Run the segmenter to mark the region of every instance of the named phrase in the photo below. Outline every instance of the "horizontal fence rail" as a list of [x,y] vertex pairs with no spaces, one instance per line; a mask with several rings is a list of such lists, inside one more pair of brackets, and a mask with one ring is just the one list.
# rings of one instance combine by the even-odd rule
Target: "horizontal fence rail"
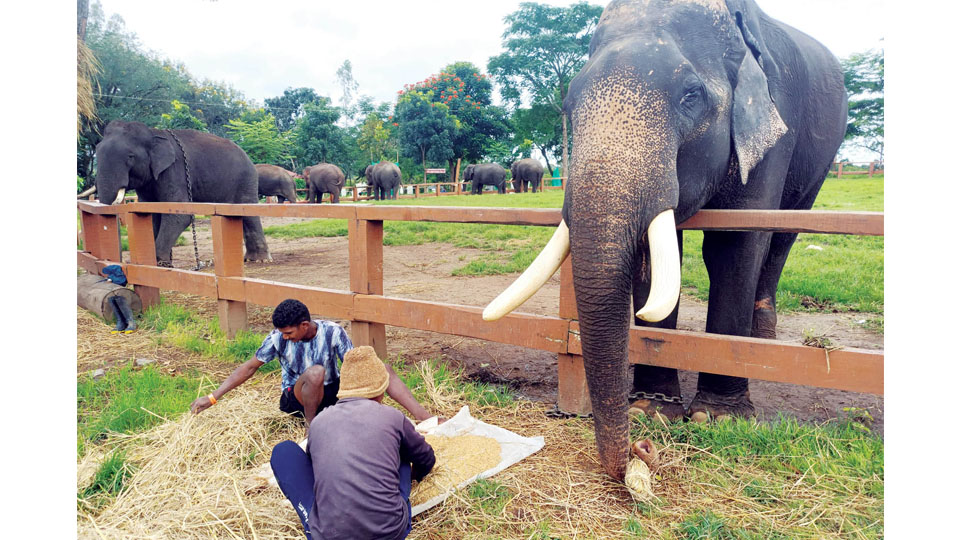
[[[385,296],[383,289],[383,221],[410,221],[555,226],[561,221],[560,209],[340,205],[177,203],[133,203],[116,206],[78,200],[85,251],[78,251],[78,266],[97,274],[104,266],[121,262],[118,217],[127,225],[131,261],[122,267],[146,306],[160,301],[160,290],[173,290],[217,299],[221,326],[230,337],[246,326],[246,303],[273,307],[285,298],[299,298],[312,312],[331,318],[350,320],[354,344],[373,346],[381,357],[386,358],[386,325],[476,338],[556,353],[558,357],[558,407],[567,412],[589,412],[569,258],[562,267],[559,314],[555,317],[515,312],[494,323],[481,320],[482,307],[441,303]],[[847,348],[833,351],[782,341],[640,327],[630,327],[629,362],[860,392],[883,394],[883,351]],[[243,216],[347,219],[348,223],[350,291],[335,290],[244,277],[242,223]],[[733,210],[703,210],[679,225],[677,229],[775,231],[883,236],[883,213],[863,212]],[[157,267],[151,219],[154,213],[206,215],[211,217],[215,265],[213,273]]]

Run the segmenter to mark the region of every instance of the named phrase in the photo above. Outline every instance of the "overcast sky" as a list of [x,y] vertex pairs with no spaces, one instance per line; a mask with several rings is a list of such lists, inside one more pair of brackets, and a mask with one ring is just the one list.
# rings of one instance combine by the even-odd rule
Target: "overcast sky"
[[[413,0],[392,2],[361,0],[330,2],[302,0],[169,0],[165,2],[145,2],[141,0],[100,0],[106,16],[117,14],[123,18],[129,31],[137,33],[143,47],[172,60],[182,61],[194,77],[226,82],[249,98],[258,100],[279,95],[288,87],[309,87],[338,102],[341,94],[335,71],[349,58],[360,93],[370,95],[379,101],[392,101],[404,84],[416,82],[455,61],[470,61],[485,71],[488,59],[502,52],[501,41],[505,26],[502,18],[519,8],[519,0],[483,0],[478,2]],[[869,0],[761,0],[757,2],[767,13],[817,38],[839,57],[882,46],[884,2]],[[542,2],[566,6],[573,2]]]

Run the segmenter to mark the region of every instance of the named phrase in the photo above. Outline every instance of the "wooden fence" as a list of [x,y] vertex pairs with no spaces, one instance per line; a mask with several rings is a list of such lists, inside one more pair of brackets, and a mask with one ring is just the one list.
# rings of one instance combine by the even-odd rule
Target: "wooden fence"
[[[877,161],[869,162],[835,162],[828,173],[828,178],[830,175],[840,178],[845,175],[849,176],[854,175],[861,175],[866,174],[871,178],[876,174],[883,174],[884,168],[882,163]],[[847,172],[844,172],[844,167],[847,167]],[[864,166],[868,170],[863,170]]]
[[[126,223],[130,252],[124,271],[146,307],[159,301],[161,290],[173,290],[217,299],[220,324],[228,336],[247,326],[246,305],[250,303],[273,307],[285,298],[299,298],[315,315],[350,320],[353,344],[373,346],[382,358],[386,358],[386,325],[476,338],[557,353],[558,363],[558,407],[570,413],[590,412],[569,259],[561,266],[559,311],[556,317],[514,312],[493,323],[481,320],[482,306],[458,305],[391,297],[383,295],[383,221],[447,222],[555,226],[560,222],[560,209],[535,209],[350,205],[173,203],[137,203],[112,206],[78,200],[85,251],[77,251],[78,266],[96,274],[106,264],[121,263],[119,216]],[[629,362],[773,381],[878,394],[883,394],[883,352],[848,348],[832,351],[781,341],[632,326],[629,344]],[[350,291],[334,290],[244,277],[242,216],[255,216],[347,219],[348,225]],[[883,213],[868,212],[703,210],[677,227],[681,229],[806,232],[834,234],[883,235]],[[155,213],[211,215],[215,267],[213,273],[157,267],[151,216]]]

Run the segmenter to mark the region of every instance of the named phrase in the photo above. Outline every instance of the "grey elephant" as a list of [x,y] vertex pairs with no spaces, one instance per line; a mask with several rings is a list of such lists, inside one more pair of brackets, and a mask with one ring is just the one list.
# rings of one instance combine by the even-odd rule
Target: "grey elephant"
[[494,163],[486,163],[482,164],[472,164],[467,166],[464,173],[464,181],[472,181],[471,194],[481,194],[484,185],[488,185],[495,186],[499,194],[506,194],[506,171],[501,165]]
[[256,164],[255,166],[258,176],[258,195],[266,197],[275,195],[280,203],[287,201],[297,202],[296,189],[296,184],[293,175],[288,171],[281,167],[269,164]]
[[395,163],[386,161],[381,161],[374,165],[367,166],[365,170],[365,176],[368,184],[374,192],[374,200],[396,199],[402,183],[400,168]]
[[515,192],[527,192],[529,187],[531,192],[536,193],[541,184],[544,168],[540,162],[531,158],[525,158],[514,162],[511,166],[511,177]]
[[305,168],[303,172],[308,190],[307,202],[321,204],[323,193],[330,193],[332,203],[339,203],[341,191],[345,183],[345,175],[340,167],[334,164],[328,163],[320,163]]
[[[138,122],[126,122],[114,120],[104,128],[103,138],[96,147],[97,171],[96,184],[99,201],[109,204],[121,204],[126,190],[135,189],[140,202],[185,202],[258,203],[258,176],[255,167],[245,152],[232,141],[207,133],[193,130],[157,130]],[[171,266],[172,246],[192,220],[193,216],[178,214],[152,214],[157,262],[161,266]],[[245,260],[261,261],[271,259],[259,216],[243,217],[243,232],[246,249]]]
[[[814,39],[764,14],[752,0],[703,1],[619,0],[608,4],[591,39],[589,60],[571,82],[563,107],[572,120],[573,150],[560,227],[542,255],[561,262],[568,249],[571,257],[582,350],[600,460],[607,474],[622,481],[629,454],[628,408],[676,419],[684,415],[698,421],[725,415],[752,415],[754,411],[746,379],[701,372],[693,400],[685,412],[676,370],[651,366],[626,367],[629,324],[676,328],[682,239],[675,226],[702,209],[810,209],[845,134],[847,103],[843,72],[836,58]],[[760,338],[776,337],[776,288],[796,233],[705,231],[702,250],[710,281],[706,332]],[[539,273],[532,270],[486,308],[485,318],[494,319],[518,305],[558,263]]]

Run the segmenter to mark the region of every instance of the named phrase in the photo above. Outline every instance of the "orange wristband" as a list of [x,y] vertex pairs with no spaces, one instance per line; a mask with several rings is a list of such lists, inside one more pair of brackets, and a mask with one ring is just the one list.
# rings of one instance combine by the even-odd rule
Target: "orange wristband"
[[211,406],[216,404],[218,402],[212,393],[207,396],[209,398]]

